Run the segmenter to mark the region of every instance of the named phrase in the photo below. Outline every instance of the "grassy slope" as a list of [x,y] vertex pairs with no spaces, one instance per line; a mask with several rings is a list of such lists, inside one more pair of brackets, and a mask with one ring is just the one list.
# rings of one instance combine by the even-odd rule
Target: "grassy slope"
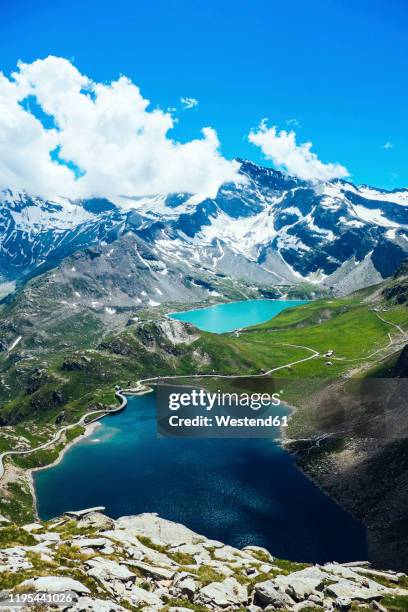
[[[318,300],[303,306],[286,310],[269,322],[247,329],[237,337],[233,334],[217,335],[203,332],[192,344],[174,345],[162,335],[155,321],[146,322],[141,326],[131,326],[118,334],[112,334],[93,348],[74,351],[60,349],[46,352],[36,366],[44,366],[36,384],[30,386],[33,373],[32,359],[20,360],[16,363],[9,359],[8,365],[14,398],[2,405],[0,417],[4,422],[13,424],[13,431],[18,436],[25,435],[33,446],[48,438],[60,423],[75,423],[85,411],[114,403],[113,385],[131,386],[138,378],[193,373],[214,374],[256,374],[306,357],[311,354],[303,347],[309,347],[323,354],[329,349],[335,349],[335,358],[329,358],[333,365],[326,366],[328,359],[322,356],[276,372],[273,377],[285,379],[286,399],[299,407],[292,424],[292,432],[312,432],[304,409],[305,399],[332,381],[340,378],[352,368],[373,366],[387,354],[390,332],[395,338],[398,333],[396,329],[379,319],[373,308],[381,308],[381,316],[402,326],[408,328],[408,315],[406,306],[386,302],[376,289],[368,289],[346,298]],[[53,460],[55,453],[51,451],[21,464],[26,467]],[[15,447],[15,437],[0,438],[1,449]],[[385,349],[371,357],[380,347]],[[374,302],[370,296],[377,295]]]
[[[138,378],[192,373],[253,374],[304,358],[310,354],[307,349],[289,345],[311,348],[321,353],[321,357],[279,371],[274,376],[289,378],[317,378],[316,386],[339,377],[352,368],[365,364],[375,364],[385,355],[390,333],[395,337],[398,333],[396,329],[381,320],[373,310],[373,304],[361,302],[361,295],[357,294],[347,298],[315,301],[303,306],[286,310],[269,322],[247,329],[237,337],[232,334],[217,335],[203,332],[194,343],[174,346],[162,336],[154,322],[144,324],[142,337],[138,327],[132,325],[120,334],[112,335],[96,348],[87,350],[49,353],[46,360],[47,368],[33,391],[27,391],[31,369],[30,360],[18,362],[18,368],[11,364],[19,390],[11,401],[4,403],[0,415],[5,421],[13,423],[30,420],[40,423],[51,423],[63,412],[65,422],[75,422],[84,411],[97,405],[114,403],[113,388],[114,384],[133,385]],[[386,312],[381,311],[381,316],[404,327],[408,326],[407,307],[398,305],[387,305]],[[324,358],[324,353],[331,348],[335,350],[335,358]],[[384,351],[369,357],[372,353],[383,347]],[[146,333],[151,345],[146,347]],[[326,364],[327,360],[333,362],[329,368]]]

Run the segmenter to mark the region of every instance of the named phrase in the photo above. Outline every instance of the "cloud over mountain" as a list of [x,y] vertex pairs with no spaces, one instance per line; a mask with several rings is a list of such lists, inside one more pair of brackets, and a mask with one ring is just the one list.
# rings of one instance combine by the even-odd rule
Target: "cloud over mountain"
[[343,178],[349,175],[348,170],[343,166],[337,163],[325,163],[321,162],[316,154],[311,151],[312,143],[308,142],[301,144],[296,144],[296,135],[294,131],[287,131],[283,130],[279,132],[276,127],[267,128],[266,120],[262,121],[257,130],[252,130],[249,135],[249,141],[261,148],[266,158],[272,161],[275,166],[286,171],[290,174],[304,180],[319,181],[326,181],[337,178]]
[[46,196],[64,195],[74,197],[140,195],[181,191],[209,195],[214,195],[223,182],[237,179],[238,164],[221,157],[216,131],[209,127],[203,128],[201,137],[184,143],[177,142],[169,135],[174,123],[171,113],[150,106],[150,102],[143,97],[139,89],[129,78],[122,76],[109,83],[97,83],[81,73],[66,59],[50,56],[28,64],[19,62],[17,70],[9,78],[0,72],[0,188],[24,189],[30,193]]

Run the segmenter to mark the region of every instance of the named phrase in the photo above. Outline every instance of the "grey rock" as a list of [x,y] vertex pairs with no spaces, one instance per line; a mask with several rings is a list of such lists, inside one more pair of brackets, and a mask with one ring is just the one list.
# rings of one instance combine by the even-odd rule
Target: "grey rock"
[[130,597],[130,601],[136,606],[142,606],[147,605],[152,606],[161,607],[163,604],[162,600],[157,595],[142,588],[134,586],[129,593]]
[[137,568],[144,574],[156,580],[171,580],[176,572],[165,568],[150,565],[146,563],[139,561],[130,561],[126,563],[128,566]]
[[104,538],[79,538],[72,540],[72,544],[80,548],[100,549],[105,548],[107,544],[109,544],[108,540]]
[[300,612],[305,610],[316,609],[320,609],[321,611],[321,605],[317,604],[308,600],[306,601],[296,603],[293,607],[293,612]]
[[239,583],[235,578],[230,577],[221,582],[213,582],[201,589],[198,596],[197,601],[205,605],[207,604],[221,608],[225,608],[234,605],[238,605],[245,604],[248,599],[248,595],[247,588]]
[[197,543],[205,539],[183,525],[166,520],[161,518],[154,513],[145,513],[140,515],[123,517],[119,518],[116,522],[116,527],[120,529],[124,529],[129,533],[136,536],[141,535],[149,538],[165,545],[174,546],[190,543]]
[[[40,523],[31,523],[21,526],[23,527],[21,528],[30,533],[34,531],[37,531],[43,529],[43,525]],[[1,521],[1,516],[0,518],[0,523]]]
[[48,593],[68,591],[72,591],[79,594],[90,593],[90,589],[80,582],[69,577],[61,576],[47,576],[33,579],[29,579],[22,582],[20,586],[23,587],[27,587],[35,591],[43,591]]
[[86,528],[91,527],[97,530],[101,531],[111,529],[115,526],[114,520],[99,512],[94,511],[88,513],[84,516],[78,521],[78,527],[82,528]]
[[352,605],[352,601],[350,598],[346,597],[337,597],[334,603],[334,607],[342,612],[346,612],[350,609]]
[[198,586],[192,575],[185,572],[181,572],[181,573],[177,575],[175,582],[174,580],[174,585],[177,591],[182,595],[186,595],[190,600],[194,596],[197,590]]
[[275,578],[275,585],[290,595],[294,599],[297,601],[301,601],[307,598],[322,585],[324,580],[330,578],[330,574],[321,570],[317,567],[309,567],[286,576],[280,575]]
[[98,579],[108,581],[115,580],[115,579],[123,581],[131,580],[135,580],[136,578],[135,574],[130,571],[125,566],[121,565],[115,561],[101,557],[97,557],[86,561],[85,560],[85,565],[89,567],[88,574],[89,575]]
[[328,585],[325,590],[329,594],[337,598],[344,598],[357,599],[365,601],[370,601],[381,597],[393,591],[373,581],[367,581],[367,586],[360,585],[347,579],[343,579],[335,584]]
[[273,580],[268,580],[263,582],[256,584],[254,588],[254,603],[263,607],[270,605],[274,606],[277,608],[286,608],[289,606],[293,606],[294,602],[292,598],[288,595],[280,590],[278,590]]
[[93,599],[89,597],[80,597],[77,602],[75,602],[73,606],[69,608],[70,612],[127,612],[127,610],[121,606],[112,601],[99,599]]
[[46,532],[48,533],[40,534],[35,534],[37,533],[32,534],[35,539],[40,542],[58,542],[62,539],[61,538],[60,534],[55,532]]
[[321,604],[324,598],[323,594],[319,592],[314,592],[316,593],[312,593],[308,598],[308,601],[315,602],[313,603]]

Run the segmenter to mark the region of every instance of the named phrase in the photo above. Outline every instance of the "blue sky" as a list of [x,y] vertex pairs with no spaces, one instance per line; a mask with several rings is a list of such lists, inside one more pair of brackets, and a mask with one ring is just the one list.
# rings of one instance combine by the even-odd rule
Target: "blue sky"
[[81,72],[100,82],[111,81],[124,74],[140,87],[143,96],[162,109],[180,105],[180,97],[197,98],[198,106],[182,113],[171,135],[184,142],[198,136],[202,127],[208,125],[216,129],[225,157],[246,157],[258,162],[265,161],[261,151],[248,141],[248,132],[264,118],[281,129],[288,129],[287,120],[296,119],[297,142],[313,141],[313,150],[323,162],[338,162],[347,167],[354,182],[389,188],[408,187],[407,149],[408,145],[408,90],[407,69],[408,47],[407,27],[408,5],[405,0],[288,0],[284,1],[197,0],[114,0],[59,1],[3,0],[1,4],[0,69],[9,76],[19,58],[27,63],[50,54],[70,59]]

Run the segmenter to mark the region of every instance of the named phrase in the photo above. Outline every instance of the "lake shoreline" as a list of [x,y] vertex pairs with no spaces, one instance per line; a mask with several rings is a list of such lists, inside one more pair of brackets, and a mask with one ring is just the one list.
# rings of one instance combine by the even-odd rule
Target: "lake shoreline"
[[[72,509],[102,505],[106,507],[108,516],[135,515],[145,512],[156,512],[163,517],[186,525],[193,530],[199,529],[209,537],[224,540],[231,545],[243,547],[249,543],[273,546],[277,556],[308,561],[327,559],[352,560],[364,553],[359,543],[363,537],[361,527],[347,514],[326,494],[301,472],[280,440],[273,440],[276,451],[263,439],[240,439],[220,440],[191,438],[156,441],[155,399],[150,393],[129,402],[129,411],[125,409],[110,423],[105,424],[101,443],[90,450],[88,445],[71,455],[65,471],[58,469],[39,482],[39,495],[41,499],[41,518],[46,520]],[[303,512],[303,503],[311,517],[310,510],[319,504],[325,517],[322,528],[312,517],[306,528],[300,521],[299,530],[293,532],[291,526]],[[327,545],[326,531],[330,530],[334,519],[339,526],[339,533],[350,534],[355,543],[350,549],[350,555],[338,536],[335,544]],[[269,462],[270,469],[263,473],[259,481],[253,482],[253,460]],[[306,529],[311,529],[315,536],[313,547],[316,551],[316,557],[309,553],[310,537]],[[198,500],[200,513],[191,512],[191,496]],[[118,469],[127,456],[131,465],[122,474]],[[207,481],[208,473],[218,473],[218,479]],[[229,525],[232,519],[235,526],[231,532]],[[293,414],[295,408],[284,405]],[[113,438],[110,432],[111,428],[116,431]],[[206,490],[204,497],[197,492]],[[150,485],[144,488],[147,477]],[[284,527],[277,527],[282,520]],[[85,475],[83,465],[88,468]],[[221,523],[219,517],[225,515]]]
[[84,425],[85,431],[81,434],[66,444],[53,462],[46,465],[33,468],[26,470],[28,485],[33,498],[33,510],[35,518],[39,519],[38,510],[38,502],[34,480],[34,474],[38,472],[46,470],[55,466],[62,462],[66,454],[72,447],[81,442],[88,437],[101,425],[100,420]]
[[221,302],[210,305],[203,305],[196,308],[166,313],[166,317],[171,320],[189,323],[202,331],[219,334],[238,332],[245,328],[249,328],[253,326],[261,324],[272,319],[285,309],[295,307],[309,302],[309,300],[295,299],[279,299],[261,298],[257,299],[238,300],[226,302]]

